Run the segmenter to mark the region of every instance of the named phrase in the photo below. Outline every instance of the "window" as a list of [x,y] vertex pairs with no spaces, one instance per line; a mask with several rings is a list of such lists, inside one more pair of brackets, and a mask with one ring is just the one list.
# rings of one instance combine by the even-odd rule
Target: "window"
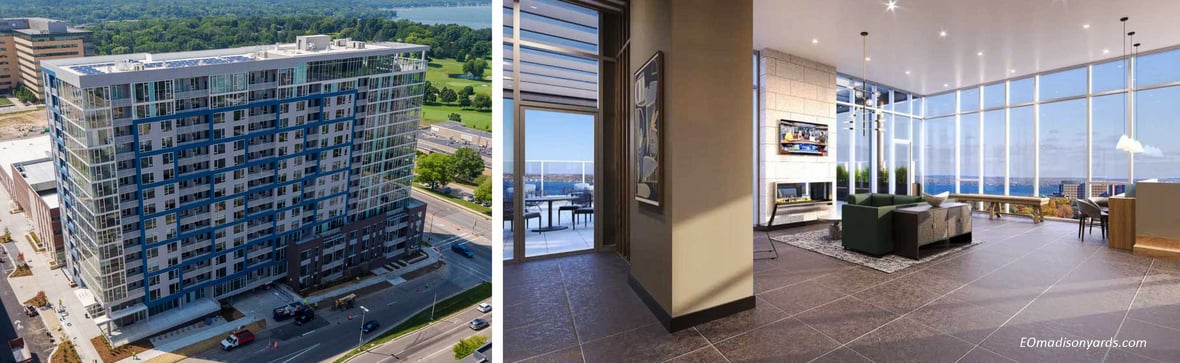
[[1008,146],[1010,155],[1009,175],[1009,195],[1018,196],[1034,196],[1034,173],[1036,160],[1035,155],[1034,106],[1025,106],[1023,107],[1013,108],[1009,110],[1010,129]]
[[984,86],[984,100],[983,109],[989,109],[1005,106],[1005,92],[1004,94],[1005,82]]
[[1034,101],[1034,79],[1030,77],[1018,80],[1009,81],[1009,105],[1015,105],[1029,103]]
[[954,192],[955,140],[955,117],[941,117],[943,118],[926,119],[925,124],[925,139],[924,152],[926,159],[924,191],[929,194],[935,194],[943,192]]
[[967,112],[979,110],[980,106],[980,89],[977,87],[971,87],[960,91],[960,112]]
[[1180,67],[1175,66],[1180,63],[1180,50],[1172,50],[1170,51],[1162,52],[1138,57],[1134,65],[1136,86],[1139,87],[1180,81]]
[[949,115],[955,113],[955,92],[950,92],[930,97],[927,97],[925,115],[928,118]]
[[1123,93],[1111,95],[1092,98],[1092,137],[1091,159],[1092,177],[1093,182],[1106,181],[1127,181],[1128,175],[1128,154],[1115,148],[1120,137],[1127,132],[1125,103],[1127,96]]
[[975,194],[980,193],[979,189],[980,169],[980,153],[981,147],[980,122],[978,113],[972,113],[968,114],[960,115],[959,140],[959,152],[960,156],[959,165],[959,193]]
[[1107,91],[1125,89],[1127,84],[1127,73],[1122,60],[1093,65],[1092,68],[1092,92],[1098,93]]
[[1000,110],[984,112],[982,116],[983,132],[983,193],[993,195],[1004,195],[1004,177],[1006,173],[1005,154],[1007,142],[1005,136],[1005,110]]
[[1040,154],[1039,163],[1041,195],[1053,195],[1061,200],[1055,200],[1057,207],[1052,212],[1054,217],[1073,218],[1072,199],[1085,197],[1084,190],[1079,191],[1077,186],[1085,184],[1086,178],[1086,106],[1085,99],[1059,102],[1047,103],[1040,106],[1039,125],[1039,142]]
[[1166,181],[1178,181],[1180,177],[1180,145],[1174,139],[1176,134],[1175,107],[1175,100],[1180,99],[1180,87],[1163,88],[1136,92],[1137,112],[1135,118],[1135,136],[1143,145],[1145,151],[1134,155],[1135,180],[1157,178]]
[[1041,101],[1048,100],[1085,94],[1087,89],[1086,82],[1086,70],[1085,67],[1041,75],[1039,87]]

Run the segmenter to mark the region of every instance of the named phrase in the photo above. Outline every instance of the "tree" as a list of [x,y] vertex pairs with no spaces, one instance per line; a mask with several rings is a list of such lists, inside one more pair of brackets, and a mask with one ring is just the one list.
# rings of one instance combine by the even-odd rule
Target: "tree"
[[473,86],[469,85],[468,85],[464,87],[457,93],[460,98],[469,97],[473,95],[474,95],[474,90]]
[[34,92],[25,87],[21,84],[14,92],[14,96],[20,101],[27,104],[32,103],[36,103],[38,99]]
[[437,102],[438,89],[433,86],[428,80],[425,84],[424,93],[424,102],[429,103],[433,103]]
[[458,53],[455,58],[457,62],[465,62],[466,58],[467,60],[466,54],[462,53]]
[[465,96],[460,96],[458,100],[458,103],[460,107],[467,108],[471,106],[472,102],[470,98]]
[[491,192],[492,184],[490,178],[485,178],[482,182],[478,183],[478,186],[473,193],[475,201],[480,202],[490,202],[492,197]]
[[442,102],[447,103],[451,103],[456,101],[458,97],[454,90],[444,86],[439,93],[439,98]]
[[440,153],[432,153],[424,157],[418,159],[414,170],[416,175],[415,181],[421,183],[426,184],[433,189],[437,189],[450,183],[453,177],[452,163],[450,161],[450,156]]
[[475,352],[475,350],[484,345],[488,339],[486,336],[476,335],[471,337],[459,340],[453,347],[454,358],[459,361]]
[[464,147],[455,151],[451,156],[450,160],[455,172],[455,179],[465,181],[472,181],[481,175],[485,167],[484,161],[478,152],[470,148]]
[[483,79],[484,72],[487,67],[487,62],[482,58],[477,58],[473,57],[473,58],[467,60],[463,68],[464,73],[469,74],[476,79]]
[[491,98],[487,95],[483,94],[476,94],[471,104],[478,110],[490,110],[492,106],[492,102]]
[[451,113],[448,115],[448,119],[451,121],[461,122],[462,120],[461,115],[457,113]]

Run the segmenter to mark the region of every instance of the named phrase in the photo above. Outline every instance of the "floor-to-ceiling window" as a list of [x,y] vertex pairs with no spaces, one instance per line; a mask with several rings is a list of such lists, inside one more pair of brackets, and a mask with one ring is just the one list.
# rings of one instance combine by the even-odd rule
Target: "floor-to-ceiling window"
[[504,5],[505,131],[510,134],[505,140],[505,190],[504,259],[519,260],[529,257],[591,249],[595,248],[595,184],[596,134],[599,112],[599,81],[603,59],[600,55],[600,18],[597,10],[558,0],[507,0]]
[[910,93],[869,82],[867,86],[860,80],[841,74],[837,78],[836,108],[837,124],[837,198],[843,200],[848,193],[866,193],[871,192],[904,194],[908,192],[911,169],[910,164],[917,161],[917,151],[911,130],[916,120],[920,120],[921,102]]

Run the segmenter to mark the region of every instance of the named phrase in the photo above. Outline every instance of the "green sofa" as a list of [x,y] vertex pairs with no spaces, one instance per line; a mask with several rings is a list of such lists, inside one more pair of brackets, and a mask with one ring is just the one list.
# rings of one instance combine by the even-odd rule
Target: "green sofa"
[[842,245],[846,249],[855,251],[878,257],[890,253],[893,249],[893,211],[899,207],[907,207],[925,203],[921,196],[893,195],[889,194],[868,193],[849,195],[847,202],[842,208],[842,216],[843,234]]

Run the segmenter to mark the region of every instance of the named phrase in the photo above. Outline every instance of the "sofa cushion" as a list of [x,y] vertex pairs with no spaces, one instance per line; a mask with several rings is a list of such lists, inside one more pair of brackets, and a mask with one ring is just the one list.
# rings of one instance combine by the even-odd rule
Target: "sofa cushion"
[[862,193],[860,194],[850,194],[847,199],[848,204],[855,205],[870,205],[870,198],[871,194],[867,193]]
[[894,196],[889,194],[877,194],[875,193],[870,196],[871,202],[870,200],[871,205],[876,207],[889,206],[894,204]]
[[922,197],[920,196],[898,195],[894,195],[894,204],[910,204],[919,203],[923,201]]

